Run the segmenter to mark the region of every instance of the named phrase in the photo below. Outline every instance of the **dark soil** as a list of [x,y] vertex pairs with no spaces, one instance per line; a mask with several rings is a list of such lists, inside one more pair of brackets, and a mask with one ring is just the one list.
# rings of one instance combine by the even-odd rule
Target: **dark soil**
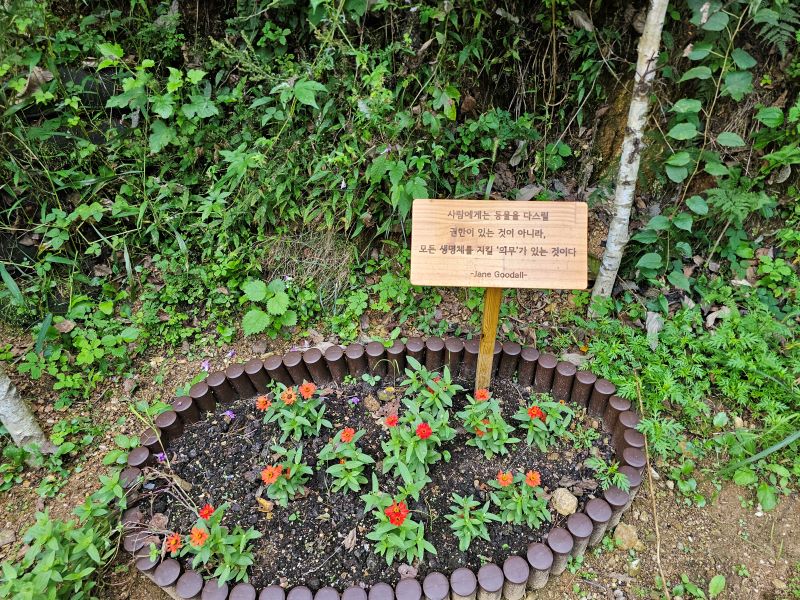
[[[223,521],[230,529],[237,525],[256,528],[265,535],[254,543],[255,564],[250,568],[250,580],[257,588],[274,583],[289,585],[305,584],[315,589],[329,584],[341,590],[350,585],[398,581],[398,561],[389,567],[365,537],[375,523],[372,517],[363,513],[363,503],[356,494],[346,492],[332,493],[324,464],[317,464],[317,454],[329,438],[345,426],[367,430],[358,445],[379,462],[382,456],[381,443],[388,435],[382,421],[386,414],[394,411],[392,395],[379,402],[375,388],[361,384],[328,389],[326,416],[334,426],[318,438],[304,441],[303,461],[315,469],[305,497],[293,500],[286,509],[276,505],[270,516],[260,511],[257,497],[266,495],[259,471],[274,461],[270,447],[279,441],[280,433],[276,424],[264,425],[251,397],[217,409],[217,414],[193,425],[168,450],[170,469],[192,487],[188,494],[195,505],[231,503]],[[545,455],[526,444],[524,432],[517,432],[522,441],[514,446],[509,455],[486,459],[482,451],[465,444],[470,437],[458,426],[456,438],[444,446],[453,454],[450,462],[434,465],[429,473],[433,482],[427,485],[419,501],[407,500],[416,520],[425,523],[426,538],[438,550],[437,556],[426,556],[423,564],[414,565],[421,576],[434,569],[449,572],[462,565],[477,568],[487,560],[501,563],[510,554],[523,553],[530,542],[539,540],[553,526],[547,523],[538,529],[494,523],[489,529],[492,542],[474,540],[468,551],[462,553],[445,517],[450,511],[451,494],[472,495],[483,503],[489,498],[486,483],[495,478],[498,470],[539,470],[545,492],[581,482],[584,489],[593,487],[592,471],[582,466],[590,450],[574,450],[568,441],[562,441]],[[187,533],[196,520],[195,514],[176,498],[174,481],[163,464],[164,478],[156,479],[151,490],[152,513],[164,513],[169,519],[167,529]],[[504,417],[509,423],[520,402],[528,402],[531,391],[506,382],[496,382],[492,393],[501,399]],[[604,433],[591,451],[609,460],[613,453]],[[393,479],[378,472],[381,489],[390,493],[396,489]],[[343,546],[344,539],[355,530],[355,543],[350,551]],[[464,396],[456,396],[451,416],[463,407]],[[581,414],[577,419],[587,427],[599,425]],[[236,417],[231,421],[221,413],[231,409]],[[554,522],[563,524],[563,518],[553,511]],[[579,508],[591,496],[579,496]],[[394,391],[395,406],[401,395],[401,390]]]

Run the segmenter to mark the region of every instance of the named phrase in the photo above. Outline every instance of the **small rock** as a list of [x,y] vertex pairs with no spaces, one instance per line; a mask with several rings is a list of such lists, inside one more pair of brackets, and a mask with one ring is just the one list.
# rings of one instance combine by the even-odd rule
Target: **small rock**
[[640,559],[636,558],[627,565],[627,569],[628,574],[632,577],[637,577],[641,571]]
[[787,590],[788,587],[786,583],[781,580],[777,579],[773,579],[772,582],[773,587],[777,590],[783,591]]
[[650,470],[651,475],[654,480],[659,480],[660,478],[659,474],[651,467]]
[[668,480],[666,483],[666,486],[671,490],[673,490],[675,485],[673,481],[672,480]]
[[639,542],[637,528],[621,521],[617,526],[614,533],[614,538],[617,546],[626,551],[635,548]]
[[557,488],[553,493],[551,499],[551,504],[556,512],[562,515],[567,516],[576,512],[578,503],[577,498],[570,491],[565,488]]
[[624,600],[625,596],[623,591],[619,589],[614,589],[613,594],[614,598],[618,600]]
[[744,422],[742,418],[738,416],[734,416],[733,419],[733,423],[735,428],[737,429],[744,428]]
[[15,532],[10,529],[4,529],[0,531],[0,547],[6,546],[14,542],[16,538]]
[[547,457],[546,457],[548,461],[556,461],[560,459],[560,455],[556,452],[547,455]]
[[267,344],[265,340],[258,340],[252,344],[252,352],[255,354],[260,355],[265,353],[267,348]]

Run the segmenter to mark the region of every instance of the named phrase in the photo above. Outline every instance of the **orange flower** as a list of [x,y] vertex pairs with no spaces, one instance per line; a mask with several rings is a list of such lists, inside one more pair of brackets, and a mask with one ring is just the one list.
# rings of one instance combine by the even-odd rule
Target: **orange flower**
[[311,398],[315,392],[317,388],[315,384],[310,382],[305,382],[299,387],[300,396],[307,400]]
[[475,400],[479,402],[485,401],[489,399],[490,395],[490,392],[486,389],[478,389],[475,394]]
[[297,398],[297,394],[293,388],[288,388],[280,394],[280,398],[287,406],[291,405],[295,402]]
[[478,437],[482,437],[484,436],[486,432],[480,429],[476,428],[475,429],[475,433]]
[[527,411],[529,416],[532,420],[536,419],[540,419],[543,421],[547,420],[545,414],[540,407],[536,406],[531,406]]
[[423,440],[428,439],[432,434],[432,429],[428,424],[423,422],[416,428],[416,433],[419,438]]
[[341,438],[342,442],[348,443],[352,441],[355,433],[355,429],[347,427],[343,429],[341,433]]
[[205,543],[209,537],[209,533],[204,529],[197,527],[193,527],[191,531],[190,538],[190,543],[194,546],[198,547],[202,547]]
[[387,427],[394,427],[398,425],[399,419],[397,415],[391,415],[386,418],[385,423]]
[[180,533],[172,533],[166,538],[165,547],[167,552],[172,553],[177,552],[182,546],[182,539]]
[[256,403],[256,408],[261,411],[265,411],[269,409],[271,405],[271,403],[269,399],[266,395],[262,395],[257,398]]
[[513,482],[513,477],[510,471],[506,472],[498,471],[497,477],[497,481],[501,487],[506,487]]
[[270,485],[276,482],[283,469],[282,465],[276,465],[274,466],[268,466],[261,471],[261,477],[263,482]]
[[199,515],[201,519],[207,520],[213,515],[214,511],[214,507],[207,503],[199,510]]
[[532,487],[536,487],[541,484],[541,480],[540,473],[537,471],[531,470],[526,473],[526,477],[525,482],[528,486]]
[[389,519],[391,524],[395,526],[401,526],[409,513],[409,511],[405,502],[399,502],[395,501],[392,505],[385,509],[385,513]]

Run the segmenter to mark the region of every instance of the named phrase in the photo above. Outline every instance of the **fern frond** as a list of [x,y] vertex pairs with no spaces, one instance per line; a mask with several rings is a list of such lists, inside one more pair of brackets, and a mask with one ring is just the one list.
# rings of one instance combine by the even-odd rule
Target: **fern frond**
[[795,32],[800,26],[800,11],[788,1],[776,0],[772,6],[758,9],[754,15],[753,22],[761,27],[757,35],[763,41],[777,48],[783,58],[788,54],[789,47],[795,38]]

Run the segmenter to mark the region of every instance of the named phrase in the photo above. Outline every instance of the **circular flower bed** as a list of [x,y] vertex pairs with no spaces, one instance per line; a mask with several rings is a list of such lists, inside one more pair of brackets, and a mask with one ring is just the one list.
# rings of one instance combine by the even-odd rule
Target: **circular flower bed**
[[257,598],[280,600],[287,589],[292,600],[321,596],[322,600],[358,595],[415,600],[422,594],[431,600],[460,596],[517,600],[528,588],[537,589],[565,569],[569,556],[579,556],[616,524],[641,483],[643,437],[635,430],[638,418],[611,383],[549,355],[511,343],[496,346],[493,389],[468,390],[477,363],[477,340],[411,338],[406,344],[330,347],[324,354],[316,349],[231,366],[191,388],[141,436],[142,446],[132,451],[123,477],[135,506],[126,512],[125,548],[137,555],[137,567],[177,598]]

